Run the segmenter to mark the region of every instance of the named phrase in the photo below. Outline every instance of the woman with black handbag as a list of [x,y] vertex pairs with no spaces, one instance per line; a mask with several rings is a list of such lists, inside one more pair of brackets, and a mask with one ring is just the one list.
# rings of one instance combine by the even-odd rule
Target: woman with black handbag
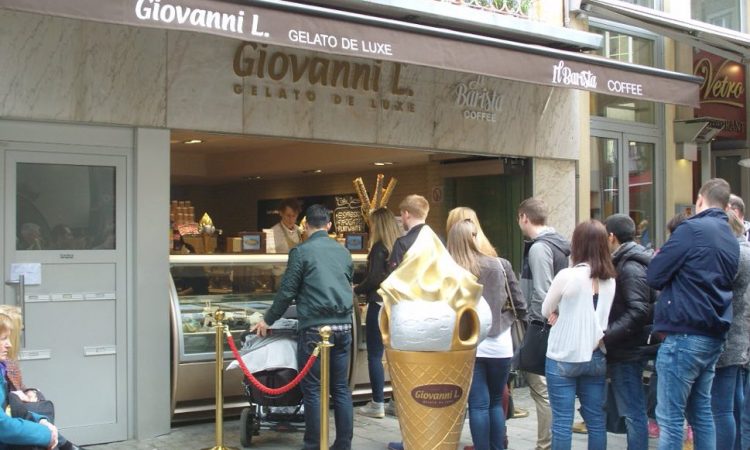
[[571,448],[576,394],[581,402],[581,413],[588,429],[588,450],[606,450],[607,435],[605,424],[604,408],[606,396],[606,366],[605,351],[602,339],[607,326],[615,291],[615,273],[608,247],[606,228],[595,219],[579,224],[573,232],[571,258],[573,266],[562,270],[556,275],[542,305],[542,313],[552,325],[549,335],[547,351],[546,374],[550,404],[552,411],[552,450],[566,450]]
[[471,386],[468,399],[469,407],[469,424],[475,450],[500,450],[504,448],[505,430],[505,416],[502,409],[502,393],[510,371],[511,358],[513,353],[510,332],[512,313],[504,310],[508,298],[504,288],[505,278],[503,269],[498,259],[483,254],[478,250],[476,241],[477,229],[471,220],[466,219],[457,223],[448,231],[447,248],[456,263],[476,276],[478,283],[483,284],[483,295],[489,306],[492,313],[492,321],[487,337],[478,345]]

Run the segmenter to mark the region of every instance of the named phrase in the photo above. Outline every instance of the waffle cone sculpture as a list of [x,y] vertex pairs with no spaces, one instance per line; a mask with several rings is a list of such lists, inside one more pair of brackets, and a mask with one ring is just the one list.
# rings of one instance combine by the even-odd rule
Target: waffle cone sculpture
[[398,417],[405,450],[457,450],[466,412],[467,399],[471,381],[480,326],[476,308],[482,293],[482,286],[476,283],[476,278],[454,262],[440,240],[429,227],[424,226],[400,265],[381,285],[380,293],[384,301],[380,322],[390,375],[398,403]]

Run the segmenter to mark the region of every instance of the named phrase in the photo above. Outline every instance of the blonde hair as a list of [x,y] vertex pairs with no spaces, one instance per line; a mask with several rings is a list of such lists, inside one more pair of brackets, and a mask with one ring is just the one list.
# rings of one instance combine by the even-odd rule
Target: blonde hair
[[11,347],[8,352],[8,358],[13,359],[13,360],[17,359],[17,344],[14,339],[14,331],[16,328],[14,325],[14,321],[9,315],[0,312],[0,335],[4,335],[6,333],[10,334]]
[[478,277],[480,273],[480,267],[478,258],[481,254],[478,249],[476,243],[477,229],[473,222],[469,219],[464,219],[454,224],[448,231],[447,247],[448,251],[456,263]]
[[406,211],[412,216],[420,220],[426,220],[430,207],[428,202],[425,197],[415,194],[408,195],[400,204],[398,209],[401,211]]
[[469,220],[476,226],[476,245],[480,253],[492,257],[498,257],[498,253],[492,245],[484,233],[479,222],[478,216],[474,210],[468,207],[458,207],[453,209],[449,212],[446,224],[446,232],[449,232],[453,225],[463,220]]
[[379,241],[381,241],[390,254],[393,248],[394,243],[401,235],[401,231],[393,213],[385,207],[374,210],[369,216],[370,234],[370,248]]
[[731,229],[734,234],[738,237],[743,235],[745,231],[743,222],[739,218],[737,214],[734,210],[730,209],[727,212],[729,224]]
[[20,339],[23,322],[20,308],[13,305],[2,304],[0,307],[0,316],[4,316],[10,321],[10,325],[7,329],[3,329],[0,325],[0,332],[9,331],[10,333],[11,348],[8,355],[10,359],[17,360],[18,352],[20,348]]

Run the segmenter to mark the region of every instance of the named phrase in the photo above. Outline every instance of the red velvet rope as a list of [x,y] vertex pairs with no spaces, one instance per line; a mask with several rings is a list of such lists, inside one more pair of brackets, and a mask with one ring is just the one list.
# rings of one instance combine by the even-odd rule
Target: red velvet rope
[[303,368],[291,382],[284,386],[279,388],[270,388],[264,385],[253,376],[247,368],[238,351],[235,345],[234,340],[231,334],[227,333],[227,341],[234,356],[244,374],[252,384],[264,394],[272,396],[277,396],[286,393],[299,384],[311,369],[317,358],[317,347]]

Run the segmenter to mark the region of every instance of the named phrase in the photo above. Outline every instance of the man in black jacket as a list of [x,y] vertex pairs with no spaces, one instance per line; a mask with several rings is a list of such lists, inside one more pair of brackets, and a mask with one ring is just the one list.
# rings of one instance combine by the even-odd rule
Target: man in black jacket
[[624,417],[627,431],[627,448],[631,450],[648,448],[647,414],[645,397],[642,382],[643,369],[647,360],[655,356],[657,347],[649,344],[649,335],[653,319],[652,310],[656,295],[646,282],[647,268],[652,256],[651,252],[634,241],[636,230],[635,222],[626,214],[615,214],[606,219],[605,224],[617,274],[615,295],[609,318],[609,323],[604,338],[607,351],[608,370],[618,412]]

